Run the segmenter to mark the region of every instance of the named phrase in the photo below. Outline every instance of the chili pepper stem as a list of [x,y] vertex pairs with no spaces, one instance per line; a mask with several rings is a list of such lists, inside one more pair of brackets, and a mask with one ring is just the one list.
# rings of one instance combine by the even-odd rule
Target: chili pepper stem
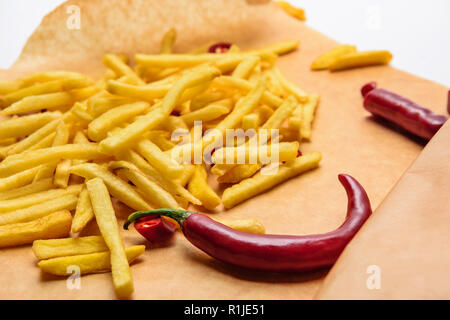
[[154,215],[165,216],[169,217],[173,219],[182,227],[185,220],[190,216],[191,212],[184,210],[178,209],[163,208],[147,211],[143,211],[135,212],[129,216],[123,227],[126,230],[128,230],[129,225],[135,221],[141,218],[148,216]]

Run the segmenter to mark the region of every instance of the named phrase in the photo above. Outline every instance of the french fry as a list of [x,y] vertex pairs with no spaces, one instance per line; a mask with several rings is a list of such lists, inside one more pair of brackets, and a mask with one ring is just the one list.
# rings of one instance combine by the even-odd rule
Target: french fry
[[79,195],[74,216],[73,219],[71,231],[73,233],[77,233],[81,231],[94,217],[94,213],[93,211],[89,194],[86,188],[83,188]]
[[142,196],[158,207],[179,208],[178,204],[171,194],[166,191],[156,183],[149,179],[136,168],[135,171],[129,168],[123,167],[118,169],[118,171],[131,181],[138,189],[141,193]]
[[98,226],[106,244],[110,251],[110,259],[113,282],[116,294],[120,297],[128,297],[134,290],[133,282],[125,250],[119,231],[119,227],[107,188],[101,178],[95,178],[86,182],[87,187]]
[[39,167],[34,167],[15,174],[9,176],[5,178],[0,178],[0,192],[8,191],[15,188],[21,187],[33,181],[34,176],[35,176],[39,169]]
[[9,224],[25,222],[41,218],[51,213],[63,210],[74,210],[77,202],[77,196],[72,194],[68,194],[58,198],[36,204],[29,207],[24,208],[13,211],[0,214],[0,225],[4,225]]
[[43,179],[39,181],[30,183],[20,187],[12,188],[6,188],[9,190],[0,191],[0,199],[1,201],[19,198],[22,197],[43,191],[49,190],[49,189],[53,188],[53,183],[51,178],[46,178],[48,179]]
[[78,119],[77,120],[83,123],[87,123],[91,122],[94,118],[91,114],[88,113],[87,107],[84,103],[76,102],[72,107],[69,112],[74,116]]
[[204,167],[201,165],[196,165],[196,169],[188,185],[188,189],[195,197],[199,199],[204,207],[209,210],[212,210],[218,206],[221,202],[220,198],[214,191],[207,183],[206,178],[207,180],[207,174]]
[[92,83],[92,80],[82,74],[76,72],[60,71],[50,71],[52,72],[47,72],[35,73],[28,76],[22,79],[21,80],[21,88],[28,87],[37,83],[41,83],[46,82],[57,80],[66,80],[64,81],[74,80],[83,81],[87,83]]
[[304,9],[295,7],[288,2],[284,1],[276,1],[276,4],[283,9],[286,13],[299,20],[304,21],[306,20],[306,17]]
[[259,221],[255,219],[213,219],[233,229],[243,232],[258,234],[265,234],[265,229],[263,224]]
[[220,175],[217,180],[220,183],[237,183],[254,175],[262,166],[262,164],[247,164],[245,165],[240,165],[234,166],[225,172]]
[[[71,275],[69,266],[79,266],[81,274],[87,274],[107,272],[111,269],[111,265],[112,255],[108,252],[98,252],[100,253],[95,253],[71,256],[54,258],[46,260],[43,260],[38,263],[38,267],[44,272],[55,275],[62,276],[67,276]],[[131,263],[145,251],[145,245],[136,245],[124,249],[128,263]],[[130,288],[120,289],[119,293],[128,294]],[[112,266],[113,270],[115,270],[114,265]]]
[[109,80],[107,83],[106,90],[112,94],[135,99],[140,99],[146,101],[151,101],[158,98],[162,98],[169,90],[171,86],[170,84],[154,84],[144,85],[138,86],[124,83],[114,80]]
[[138,83],[141,84],[145,84],[143,80],[138,77],[135,73],[123,60],[120,56],[112,54],[106,54],[103,58],[102,62],[105,66],[109,68],[115,72],[117,76],[121,77],[123,76],[127,76],[133,79]]
[[[209,91],[209,90],[197,96],[192,98],[190,102],[190,108],[191,112],[202,108],[206,106],[211,103],[217,102],[220,100],[224,100],[225,96],[224,92],[220,91]],[[217,78],[213,81],[215,82],[222,78],[224,76],[221,76]],[[231,100],[230,102],[230,109],[231,107]]]
[[41,149],[10,156],[2,162],[0,164],[0,177],[9,176],[17,172],[31,168],[38,165],[60,159],[81,159],[90,160],[102,157],[104,154],[99,149],[98,145],[93,143],[81,145],[71,144]]
[[81,101],[86,99],[95,94],[99,90],[93,86],[80,89],[75,89],[70,91],[45,94],[25,97],[21,100],[14,103],[0,112],[4,115],[22,114],[45,109],[51,110],[61,108],[72,104],[77,101]]
[[299,157],[295,160],[287,163],[280,166],[274,174],[262,174],[259,172],[252,177],[241,181],[241,182],[230,187],[225,190],[222,196],[222,202],[227,209],[231,208],[240,203],[265,191],[284,181],[289,179],[301,173],[318,167],[322,155],[318,152],[310,152]]
[[172,52],[172,48],[174,44],[176,37],[176,30],[173,28],[172,28],[168,30],[164,35],[161,42],[160,53],[163,54],[167,54]]
[[93,117],[97,117],[107,111],[118,106],[131,103],[136,102],[135,99],[127,98],[112,96],[106,97],[94,97],[90,98],[87,102],[87,109],[88,113],[92,115]]
[[288,161],[296,159],[299,147],[299,142],[281,142],[281,143],[265,145],[246,145],[235,147],[225,147],[218,150],[213,154],[212,159],[213,163],[225,164],[229,163],[234,164],[243,164],[247,163],[252,164],[261,163],[265,163],[271,160],[277,153],[277,162]]
[[193,125],[195,121],[208,121],[216,119],[230,112],[230,108],[226,106],[219,102],[215,103],[212,103],[200,109],[185,114],[180,116],[180,117],[184,122],[189,127]]
[[64,237],[69,235],[72,218],[70,212],[66,210],[62,211],[56,212],[28,222],[3,225],[0,226],[0,247],[9,247],[33,243],[34,240]]
[[388,51],[366,51],[362,52],[356,52],[350,53],[340,57],[333,61],[329,66],[329,71],[337,71],[352,68],[363,67],[367,66],[382,65],[389,64],[392,59],[392,54]]
[[53,120],[57,119],[62,116],[60,112],[45,112],[43,113],[34,114],[21,117],[13,118],[6,120],[0,122],[0,139],[8,138],[13,137],[17,138],[26,136],[34,132],[48,123]]
[[82,185],[72,185],[64,189],[52,189],[18,197],[13,199],[5,200],[0,200],[0,214],[13,211],[32,206],[37,204],[55,199],[59,197],[71,194],[78,195],[81,191]]
[[247,79],[250,75],[253,70],[260,62],[260,57],[256,56],[249,56],[244,59],[239,64],[234,70],[232,74],[232,78],[233,77],[241,79]]
[[275,67],[270,70],[279,81],[285,91],[289,94],[294,95],[298,102],[304,102],[308,99],[308,94],[304,91],[299,88],[294,84],[288,80],[283,76],[278,68]]
[[312,123],[314,118],[314,114],[316,109],[319,102],[320,96],[316,94],[313,94],[309,96],[308,101],[305,105],[304,103],[303,110],[301,120],[301,129],[300,127],[301,138],[305,140],[310,140],[311,138],[312,131],[311,130]]
[[66,188],[68,185],[70,174],[69,170],[70,170],[72,163],[73,162],[69,159],[62,159],[58,164],[55,170],[54,179],[54,185],[61,188]]
[[73,174],[78,175],[87,179],[93,179],[98,177],[103,180],[112,196],[113,196],[131,208],[140,211],[153,209],[133,188],[133,187],[113,174],[105,168],[97,164],[91,163],[85,163],[72,167],[69,171]]
[[28,136],[14,145],[15,146],[8,151],[8,155],[20,153],[26,150],[40,142],[43,139],[55,131],[61,120],[55,119],[45,125]]
[[157,183],[174,196],[183,198],[194,204],[198,205],[202,203],[187,190],[177,183],[171,180],[166,178],[158,171],[151,166],[147,161],[134,151],[129,151],[124,154],[124,159],[132,163],[151,179]]
[[357,50],[356,46],[350,45],[340,45],[336,47],[335,47],[329,51],[324,53],[315,60],[313,62],[311,66],[311,70],[319,70],[328,69],[333,62],[340,57],[347,55],[347,54],[357,52]]
[[277,42],[276,42],[259,49],[249,51],[249,53],[261,55],[267,54],[271,54],[282,55],[297,49],[300,43],[296,40],[285,40]]
[[107,137],[108,131],[124,122],[125,122],[140,114],[144,113],[149,107],[149,104],[144,102],[137,102],[135,103],[122,105],[111,109],[107,111],[94,120],[89,124],[87,133],[90,139],[94,141],[99,141]]
[[178,163],[174,160],[168,155],[160,150],[155,144],[146,139],[140,141],[137,145],[137,151],[154,167],[164,175],[171,179],[175,179],[181,177],[183,170],[183,166]]
[[55,81],[46,82],[33,85],[13,92],[6,95],[2,97],[1,101],[2,107],[8,107],[9,105],[29,96],[34,96],[44,94],[59,92],[63,90],[63,82],[59,80],[53,80]]
[[54,133],[52,133],[46,137],[44,138],[36,144],[30,147],[27,151],[31,151],[40,149],[47,148],[51,146],[54,139],[56,135],[55,131]]
[[33,241],[32,250],[37,259],[41,260],[53,258],[95,253],[108,251],[108,248],[102,236],[86,236],[86,237],[40,240]]
[[[56,134],[54,140],[53,138],[52,146],[64,145],[68,143],[70,132],[69,126],[66,125],[64,121],[60,121],[56,129]],[[58,163],[58,161],[54,161],[53,163],[47,164],[42,165],[34,178],[34,182],[44,178],[52,177]]]
[[[224,86],[231,86],[247,92],[251,91],[256,85],[248,81],[243,79],[234,78],[230,76],[220,76],[214,80],[214,83]],[[283,100],[270,92],[271,91],[265,91],[262,95],[261,102],[265,103],[270,106],[276,108],[282,104]]]

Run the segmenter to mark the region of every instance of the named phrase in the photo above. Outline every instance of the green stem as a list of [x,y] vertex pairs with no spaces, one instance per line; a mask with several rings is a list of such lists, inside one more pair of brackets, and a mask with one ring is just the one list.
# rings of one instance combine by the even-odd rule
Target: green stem
[[162,209],[158,209],[147,211],[143,211],[135,212],[129,216],[123,227],[126,230],[128,230],[129,225],[135,221],[141,218],[154,215],[165,216],[169,217],[177,221],[181,228],[186,219],[190,216],[191,213],[185,210],[165,208],[160,208]]

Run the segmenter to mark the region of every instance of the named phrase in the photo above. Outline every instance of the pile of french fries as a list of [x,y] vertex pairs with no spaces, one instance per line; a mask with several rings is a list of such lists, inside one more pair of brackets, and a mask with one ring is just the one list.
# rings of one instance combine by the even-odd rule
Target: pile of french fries
[[[183,54],[171,53],[176,36],[172,28],[163,37],[160,54],[136,54],[136,67],[130,67],[126,55],[106,54],[102,62],[108,70],[98,82],[80,73],[62,71],[38,73],[17,80],[0,82],[1,114],[6,117],[0,124],[0,248],[33,243],[33,252],[40,261],[38,265],[42,271],[58,275],[70,275],[69,266],[79,266],[81,274],[111,271],[116,294],[120,297],[128,297],[134,290],[129,264],[145,251],[145,246],[124,247],[111,196],[134,210],[149,210],[157,208],[186,208],[193,204],[212,211],[223,204],[225,208],[230,208],[300,173],[317,167],[321,159],[320,152],[311,152],[298,156],[299,143],[311,139],[311,127],[320,95],[306,93],[284,77],[275,64],[278,56],[296,49],[299,42],[291,40],[283,41],[255,50],[243,51],[234,45],[224,54],[207,53],[207,45]],[[198,147],[202,152],[213,145],[215,136],[205,133],[200,143],[180,143],[171,139],[175,131],[184,131],[189,136],[195,136],[195,121],[202,121],[204,130],[213,128],[224,135],[228,129],[255,129],[256,135],[215,151],[211,158],[213,163],[183,163],[176,160],[174,154],[195,152]],[[261,172],[268,165],[260,160],[263,151],[276,142],[279,151],[279,169],[269,176]],[[265,230],[257,221],[248,220],[241,222],[223,222],[239,230],[261,233]],[[101,236],[79,236],[89,223],[97,223]],[[229,184],[221,196],[208,184],[208,178],[215,178],[220,183]],[[270,136],[261,136],[262,129],[279,129],[280,141],[272,142]],[[243,154],[245,163],[228,164],[221,161],[231,153],[236,160]],[[254,152],[258,163],[249,163],[245,152]],[[250,151],[250,141],[257,141],[256,151]]]

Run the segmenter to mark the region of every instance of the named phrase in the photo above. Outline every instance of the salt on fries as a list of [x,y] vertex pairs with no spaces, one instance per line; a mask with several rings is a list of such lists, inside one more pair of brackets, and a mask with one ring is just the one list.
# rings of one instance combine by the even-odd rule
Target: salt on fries
[[[221,203],[229,208],[307,170],[317,167],[321,158],[320,153],[312,152],[298,157],[299,142],[311,139],[312,123],[320,95],[306,93],[295,85],[276,68],[276,57],[296,49],[299,44],[297,40],[285,40],[255,50],[245,51],[234,45],[226,53],[208,53],[209,44],[185,53],[173,53],[177,31],[169,29],[163,37],[159,54],[135,54],[136,66],[129,66],[127,56],[119,54],[106,54],[102,61],[107,70],[97,82],[79,73],[60,71],[38,73],[13,81],[0,81],[0,109],[6,119],[0,122],[0,247],[30,244],[43,272],[66,277],[69,273],[67,266],[79,265],[81,274],[111,271],[117,296],[129,297],[134,289],[129,264],[145,251],[145,246],[124,247],[110,196],[135,210],[149,210],[153,208],[186,208],[192,204],[208,210],[219,210]],[[341,47],[317,60],[313,69],[336,68],[372,59],[373,55],[357,55],[340,62],[334,60],[343,53],[354,53],[353,47]],[[264,227],[255,219],[222,221],[228,225],[243,232],[265,233]],[[231,129],[255,133],[229,143],[224,139]],[[79,236],[89,223],[98,225],[101,235]],[[195,155],[200,152],[200,162],[180,162],[176,155]],[[230,183],[221,195],[208,183],[215,179],[220,183]],[[273,175],[262,174],[266,166],[279,165]],[[278,139],[264,132],[271,130],[280,130]],[[289,7],[288,11],[303,19],[302,12]],[[207,162],[203,156],[214,149],[214,153]],[[196,126],[201,120],[203,129]]]

